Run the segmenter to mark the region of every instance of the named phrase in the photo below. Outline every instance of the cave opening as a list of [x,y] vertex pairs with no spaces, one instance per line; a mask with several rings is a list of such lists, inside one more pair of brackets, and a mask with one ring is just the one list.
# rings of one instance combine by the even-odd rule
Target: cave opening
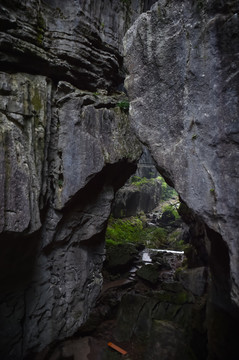
[[[124,186],[117,191],[105,235],[106,257],[102,268],[103,284],[101,292],[94,308],[85,324],[79,329],[77,342],[88,339],[92,353],[99,352],[103,359],[114,359],[117,354],[114,349],[105,346],[108,342],[112,342],[126,351],[131,359],[141,360],[157,356],[158,347],[162,348],[174,359],[205,359],[207,355],[207,334],[205,326],[207,281],[208,275],[206,266],[207,258],[202,249],[201,239],[205,236],[200,224],[195,225],[196,221],[193,214],[181,200],[175,190],[167,185],[163,177],[159,174],[147,149],[146,148],[138,164],[137,171],[129,179]],[[191,236],[196,239],[201,248],[201,258],[197,253],[198,249],[193,247],[191,243]]]
[[[143,153],[138,163],[137,170],[128,180],[125,185],[117,191],[112,207],[111,214],[109,219],[105,237],[106,243],[106,260],[104,263],[104,270],[110,273],[110,278],[116,278],[120,276],[127,276],[128,271],[134,274],[137,269],[140,265],[135,265],[139,256],[146,263],[157,263],[156,257],[160,253],[171,253],[182,260],[184,257],[184,251],[187,246],[188,240],[188,227],[184,222],[179,214],[180,200],[178,195],[174,188],[170,187],[157,170],[154,162],[148,150],[145,147]],[[158,279],[155,279],[152,284],[156,283]],[[168,269],[172,270],[168,264]],[[151,278],[147,280],[151,283]]]

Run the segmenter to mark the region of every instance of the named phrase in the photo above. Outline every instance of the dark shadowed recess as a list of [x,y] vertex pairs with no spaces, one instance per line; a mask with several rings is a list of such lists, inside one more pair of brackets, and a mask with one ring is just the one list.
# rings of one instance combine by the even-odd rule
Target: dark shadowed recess
[[14,288],[14,291],[20,290],[24,288],[28,285],[31,280],[32,270],[33,270],[37,252],[36,249],[38,248],[40,236],[39,237],[39,231],[31,235],[26,236],[13,233],[8,233],[1,235],[0,240],[1,244],[0,261],[0,281],[1,295],[6,292],[10,291]]
[[[128,178],[133,174],[134,174],[137,168],[137,162],[130,163],[127,159],[123,159],[117,163],[113,164],[108,164],[103,168],[101,172],[88,181],[87,185],[83,188],[77,193],[75,194],[74,198],[69,201],[66,205],[63,211],[68,212],[68,207],[72,207],[73,203],[81,202],[87,202],[91,199],[95,198],[96,194],[100,192],[104,186],[110,185],[113,186],[115,192],[121,187],[122,187]],[[92,190],[89,192],[88,194],[88,190]]]
[[206,226],[207,234],[211,244],[211,252],[209,261],[212,279],[207,311],[208,334],[209,350],[210,360],[220,360],[229,359],[238,360],[239,356],[238,344],[239,334],[238,324],[239,318],[239,310],[231,303],[230,296],[231,285],[230,278],[229,250],[227,245],[222,238],[221,235]]
[[[102,171],[98,174],[88,181],[87,185],[74,195],[74,196],[66,205],[62,211],[63,216],[57,227],[59,230],[70,218],[72,213],[77,212],[81,209],[84,209],[87,204],[94,202],[98,194],[102,192],[103,187],[107,186],[111,186],[114,190],[115,193],[119,188],[123,186],[127,179],[135,172],[137,167],[136,163],[129,163],[126,158],[115,164],[110,164],[106,165]],[[92,238],[87,241],[82,241],[82,246],[94,246],[96,242],[103,241],[105,233],[101,234],[97,234],[92,240]],[[47,253],[51,252],[54,247],[60,245],[53,242],[44,248],[44,251]]]
[[[62,81],[66,81],[79,88],[90,91],[95,91],[97,86],[95,85],[101,86],[99,79],[92,75],[91,68],[87,69],[85,64],[82,64],[79,59],[76,64],[72,65],[69,72],[69,64],[64,64],[64,60],[59,64],[52,64],[48,61],[32,53],[28,50],[21,54],[19,54],[14,50],[8,47],[9,44],[6,44],[6,49],[2,44],[0,54],[0,71],[13,73],[24,72],[34,75],[41,75],[49,77],[55,82]],[[107,74],[104,74],[106,78],[110,79],[111,85],[108,91],[113,91],[119,87],[123,82],[124,76],[119,73],[115,74],[115,70],[106,70]],[[120,58],[118,63],[122,63],[122,58]],[[5,53],[8,54],[6,59]]]

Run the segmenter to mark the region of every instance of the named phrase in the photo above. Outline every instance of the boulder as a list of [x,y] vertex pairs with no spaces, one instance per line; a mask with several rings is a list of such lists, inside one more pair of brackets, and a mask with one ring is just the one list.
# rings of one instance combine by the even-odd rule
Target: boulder
[[160,265],[156,263],[157,264],[148,264],[144,265],[138,269],[136,273],[138,277],[148,282],[152,285],[158,284],[157,283],[159,279],[159,273]]
[[104,268],[109,272],[113,274],[121,273],[124,272],[128,271],[138,257],[138,250],[136,245],[125,243],[126,244],[112,245],[107,247],[107,251],[106,258],[104,265]]

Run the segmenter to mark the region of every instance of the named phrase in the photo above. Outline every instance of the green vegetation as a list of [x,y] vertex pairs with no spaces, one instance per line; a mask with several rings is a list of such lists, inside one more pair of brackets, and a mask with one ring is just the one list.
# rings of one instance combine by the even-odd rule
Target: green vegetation
[[204,9],[205,5],[206,5],[204,0],[196,0],[196,2],[198,10],[200,10]]
[[196,140],[197,139],[197,135],[195,133],[192,137],[192,140]]
[[58,185],[60,189],[63,187],[63,180],[62,179],[58,179]]
[[39,14],[37,18],[37,43],[39,46],[43,44],[42,43],[44,38],[44,34],[46,29],[46,25],[44,20],[41,14],[39,12]]
[[160,181],[161,183],[161,188],[162,192],[161,196],[161,200],[165,201],[170,199],[173,198],[177,197],[177,193],[173,188],[169,186],[163,178],[162,176],[158,176],[157,178],[151,178],[149,179],[145,177],[142,178],[138,176],[132,176],[130,179],[131,184],[135,186],[140,187],[147,184],[153,184],[157,181]]
[[63,13],[61,9],[58,7],[56,9],[56,17],[58,17],[62,19],[66,19],[66,18]]
[[130,183],[135,186],[140,187],[147,184],[154,184],[157,180],[157,178],[151,178],[149,179],[145,177],[142,178],[138,176],[132,176],[130,180]]
[[123,100],[125,101],[122,101],[118,103],[117,104],[116,106],[123,110],[128,112],[129,110],[129,101],[127,100]]
[[[115,219],[112,216],[109,221],[106,233],[106,243],[108,246],[113,245],[130,243],[143,244],[149,248],[165,248],[177,250],[183,250],[185,245],[181,237],[182,233],[180,229],[175,228],[175,222],[181,218],[177,210],[179,204],[177,192],[166,183],[164,179],[160,176],[149,179],[145,177],[133,176],[129,179],[132,186],[141,187],[148,184],[153,184],[156,182],[161,183],[162,193],[160,198],[164,201],[161,205],[162,216],[161,227],[157,226],[152,226],[148,224],[148,220],[144,212],[141,212],[136,216],[120,218]],[[168,200],[173,199],[172,204]]]
[[172,214],[174,216],[175,220],[181,219],[180,218],[180,216],[177,210],[177,204],[169,204],[165,205],[162,209],[163,213],[164,212],[168,211],[167,212]]
[[177,197],[177,193],[173,188],[169,186],[163,178],[162,176],[158,176],[157,179],[160,180],[161,184],[162,193],[161,195],[161,199],[165,201],[170,199],[171,198]]
[[135,217],[128,218],[124,219],[114,219],[112,216],[109,221],[109,222],[106,233],[106,242],[108,243],[115,244],[131,242],[140,242],[143,229],[143,224],[141,220],[139,218]]
[[121,219],[116,219],[111,217],[109,221],[106,233],[106,243],[108,246],[113,245],[129,243],[134,243],[143,244],[149,248],[171,248],[175,249],[182,250],[184,245],[182,241],[179,241],[180,234],[179,231],[175,231],[169,234],[167,230],[163,228],[154,226],[155,227],[147,226],[146,225],[143,215],[142,217],[133,217]]

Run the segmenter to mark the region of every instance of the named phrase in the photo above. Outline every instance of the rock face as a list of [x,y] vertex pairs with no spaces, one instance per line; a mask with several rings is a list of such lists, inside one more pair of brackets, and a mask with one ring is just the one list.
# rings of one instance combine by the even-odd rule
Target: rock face
[[[238,243],[238,231],[239,215],[238,211],[239,185],[238,161],[239,157],[238,137],[239,133],[238,120],[239,111],[238,102],[239,85],[238,76],[239,25],[237,1],[168,1],[163,0],[155,4],[150,11],[141,15],[127,33],[124,41],[126,56],[126,65],[128,69],[127,88],[131,102],[130,111],[133,126],[137,136],[149,149],[160,171],[175,188],[183,200],[194,213],[197,218],[203,221],[209,241],[212,278],[211,301],[217,310],[232,319],[238,323],[239,292]],[[222,349],[222,345],[213,350],[217,354],[214,358],[225,359],[230,351],[230,345]],[[211,339],[216,334],[215,327],[211,332]],[[221,328],[227,323],[222,320]]]
[[141,177],[145,177],[148,179],[157,177],[159,174],[155,166],[156,165],[154,160],[152,158],[148,149],[144,147],[143,150],[143,152],[137,164],[137,170],[135,174],[137,176]]
[[132,1],[110,1],[104,0],[92,2],[88,0],[77,2],[71,0],[64,4],[59,0],[50,0],[45,3],[37,0],[11,1],[11,5],[7,0],[1,0],[1,63],[4,68],[11,71],[13,68],[24,72],[47,75],[57,81],[62,80],[70,82],[80,88],[95,91],[96,88],[111,89],[123,83],[122,62],[122,38],[126,30],[142,11],[146,11],[155,1],[151,0],[146,0],[140,3],[136,0]]
[[[159,174],[156,169],[155,164],[148,150],[145,147],[141,156],[138,162],[137,166],[137,170],[134,176],[131,177],[124,186],[117,191],[112,207],[112,215],[116,218],[132,216],[136,216],[141,211],[147,213],[154,209],[158,204],[160,200],[161,194],[161,182],[156,178]],[[141,180],[137,178],[141,178],[152,179],[148,181],[144,181],[140,184],[134,184],[134,180],[135,176],[137,177],[136,182]]]
[[136,169],[136,161],[141,153],[141,148],[130,127],[127,110],[120,105],[126,100],[122,85],[124,76],[122,49],[122,37],[127,29],[141,12],[147,10],[154,1],[133,2],[115,1],[69,1],[65,2],[54,0],[44,2],[36,0],[10,1],[0,0],[0,7],[0,170],[0,294],[0,347],[1,359],[21,359],[32,356],[53,341],[71,336],[86,319],[100,290],[102,282],[101,269],[104,256],[104,233],[115,192]]
[[[208,325],[209,359],[235,358],[235,343],[237,347],[239,293],[238,254],[238,70],[238,28],[237,1],[161,1],[137,20],[138,14],[148,10],[155,1],[122,0],[80,1],[0,0],[0,216],[0,346],[1,360],[31,358],[51,342],[71,336],[86,319],[101,288],[101,269],[104,256],[104,233],[114,194],[134,171],[141,152],[137,137],[148,147],[160,171],[176,189],[191,211],[193,217],[202,224],[202,238],[208,240],[212,277],[211,302],[208,306]],[[126,61],[129,72],[128,89],[131,100],[130,109],[134,133],[129,122],[123,85],[124,73],[122,50],[122,36],[135,20],[125,39]],[[176,333],[170,324],[155,323],[155,338],[165,327],[170,335]]]
[[50,342],[71,335],[86,318],[99,292],[102,281],[100,273],[104,254],[104,231],[111,209],[111,204],[116,190],[136,168],[133,162],[140,153],[140,149],[129,128],[127,115],[117,106],[118,98],[95,95],[76,89],[68,83],[59,82],[56,91],[52,92],[52,83],[44,77],[25,74],[16,74],[8,75],[1,73],[8,85],[8,92],[1,95],[1,135],[3,140],[1,144],[1,197],[2,201],[1,268],[1,352],[4,358],[21,358],[29,349],[36,351]]
[[138,214],[142,211],[147,213],[154,209],[158,204],[160,200],[161,190],[161,182],[154,178],[154,181],[150,181],[146,183],[139,186],[132,184],[126,184],[123,188],[119,189],[117,193],[113,204],[112,211],[112,215],[116,218],[134,216]]

